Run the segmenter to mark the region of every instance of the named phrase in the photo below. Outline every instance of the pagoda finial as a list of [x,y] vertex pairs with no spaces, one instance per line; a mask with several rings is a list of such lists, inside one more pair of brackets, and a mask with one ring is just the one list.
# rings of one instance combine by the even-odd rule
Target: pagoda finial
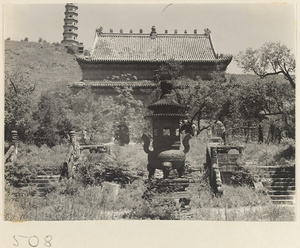
[[166,95],[171,94],[171,92],[173,88],[173,86],[171,82],[167,81],[161,81],[161,84],[160,85],[162,93],[161,98],[162,98]]

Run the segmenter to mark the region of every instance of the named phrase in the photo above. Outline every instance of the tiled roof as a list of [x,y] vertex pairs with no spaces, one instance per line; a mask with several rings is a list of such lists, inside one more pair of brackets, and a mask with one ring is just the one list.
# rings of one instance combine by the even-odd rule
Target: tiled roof
[[211,40],[211,36],[206,34],[156,34],[154,37],[149,34],[145,34],[141,33],[137,34],[131,33],[96,33],[94,44],[92,49],[91,56],[78,56],[77,61],[96,62],[159,62],[163,62],[172,59],[183,62],[206,62],[231,61],[232,55],[220,56],[216,54]]
[[154,113],[156,114],[152,114],[145,116],[148,117],[184,117],[185,115],[186,114],[176,113]]
[[183,108],[185,106],[178,104],[180,103],[178,103],[171,99],[165,98],[163,98],[156,102],[151,105],[148,106],[149,109],[153,109],[151,110],[157,109],[163,106],[170,106],[179,108]]

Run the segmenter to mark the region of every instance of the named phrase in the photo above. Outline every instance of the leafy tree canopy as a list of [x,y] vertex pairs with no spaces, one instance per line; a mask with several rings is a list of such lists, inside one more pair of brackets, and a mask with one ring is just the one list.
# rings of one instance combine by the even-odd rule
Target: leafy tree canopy
[[181,62],[176,61],[173,59],[170,60],[160,66],[159,69],[154,72],[154,79],[158,81],[163,80],[168,80],[177,79],[183,75],[184,66],[183,66]]
[[245,72],[252,72],[261,77],[261,79],[271,75],[282,74],[284,75],[285,79],[289,81],[290,84],[294,89],[295,87],[294,75],[290,75],[295,72],[295,58],[294,56],[287,47],[279,42],[269,42],[264,44],[261,48],[257,49],[248,48],[245,52],[241,52],[237,55],[235,59],[237,62],[239,67],[243,68]]

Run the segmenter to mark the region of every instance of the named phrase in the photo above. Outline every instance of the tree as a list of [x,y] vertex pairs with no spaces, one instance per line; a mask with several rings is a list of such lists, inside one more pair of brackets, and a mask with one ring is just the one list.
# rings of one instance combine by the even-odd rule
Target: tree
[[33,118],[36,122],[35,132],[33,134],[35,144],[40,145],[45,144],[51,147],[61,143],[63,138],[67,138],[67,134],[71,131],[73,127],[68,113],[69,108],[69,104],[65,97],[59,96],[61,95],[50,92],[40,94],[40,99],[38,103],[38,109],[33,114]]
[[132,130],[131,136],[133,137],[130,137],[137,140],[141,137],[143,126],[144,128],[144,116],[145,108],[144,110],[142,101],[135,99],[132,94],[133,90],[133,89],[129,87],[126,87],[122,88],[116,88],[114,89],[118,92],[118,96],[115,99],[115,104],[119,111],[119,114],[117,115],[118,121],[122,122],[122,120],[126,119],[126,125],[129,125]]
[[219,120],[223,121],[224,117],[227,113],[230,105],[226,98],[226,82],[224,78],[219,74],[213,75],[213,80],[209,81],[204,81],[200,79],[200,78],[196,81],[186,78],[181,78],[174,81],[174,89],[178,102],[183,105],[187,107],[186,111],[191,123],[196,122],[198,126],[197,134],[210,127],[211,125]]
[[[283,133],[290,138],[294,138],[295,130],[295,100],[294,91],[291,91],[288,83],[285,81],[269,77],[271,78],[253,80],[249,82],[242,80],[238,83],[239,87],[236,88],[232,97],[232,109],[230,118],[226,117],[229,120],[233,122],[233,127],[244,126],[250,126],[254,124],[259,125],[261,129],[261,134],[265,133],[265,141],[275,142],[276,141],[280,142]],[[266,135],[269,133],[268,138]]]
[[291,86],[295,89],[295,85],[294,76],[290,74],[295,73],[295,57],[285,45],[280,44],[280,42],[270,42],[264,44],[261,48],[257,49],[248,48],[245,52],[239,52],[235,59],[237,62],[239,67],[243,68],[245,72],[252,72],[261,77],[262,78],[272,75],[283,74],[286,80],[288,80]]
[[172,60],[169,60],[160,66],[159,69],[154,72],[154,79],[158,81],[163,80],[174,80],[179,78],[183,75],[184,67],[181,62],[175,61],[174,59],[170,59]]
[[33,105],[32,96],[34,92],[35,88],[35,84],[31,84],[28,78],[22,74],[18,68],[9,71],[6,67],[5,76],[5,133],[6,139],[10,133],[14,129],[18,131],[18,135],[20,140],[24,141],[28,139],[30,135],[29,134],[32,127],[31,112],[32,114]]

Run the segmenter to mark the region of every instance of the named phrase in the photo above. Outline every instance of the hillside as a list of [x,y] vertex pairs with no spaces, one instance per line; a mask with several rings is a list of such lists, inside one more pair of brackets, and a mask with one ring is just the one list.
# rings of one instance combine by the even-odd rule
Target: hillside
[[[32,84],[36,83],[37,86],[34,95],[39,96],[42,91],[48,91],[56,89],[65,90],[68,84],[80,81],[82,77],[80,68],[73,55],[69,54],[66,49],[58,44],[52,45],[49,43],[44,43],[20,41],[5,40],[5,70],[11,73],[20,73],[27,79],[25,80],[28,84]],[[228,79],[233,76],[239,81],[246,83],[260,79],[255,75],[246,74],[227,74]],[[286,81],[281,74],[277,76],[268,77],[268,80],[278,80],[284,82]]]
[[38,98],[41,92],[57,89],[66,89],[67,85],[81,80],[81,71],[79,66],[74,59],[74,55],[68,54],[66,49],[58,44],[53,46],[49,43],[43,43],[20,41],[22,42],[17,41],[5,40],[5,71],[12,73],[22,74],[25,82],[29,84],[36,84],[35,94]]

